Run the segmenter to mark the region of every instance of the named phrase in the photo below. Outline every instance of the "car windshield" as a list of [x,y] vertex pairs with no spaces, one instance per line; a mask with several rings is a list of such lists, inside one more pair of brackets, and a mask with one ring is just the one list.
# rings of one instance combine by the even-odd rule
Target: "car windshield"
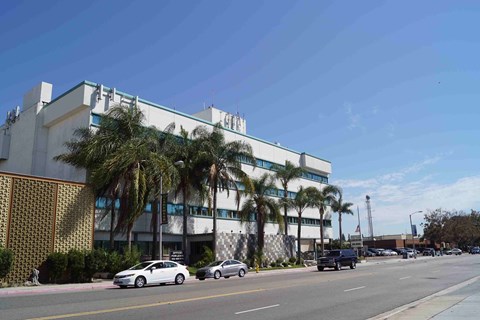
[[215,261],[206,266],[208,267],[212,267],[220,265],[220,264],[224,262],[222,261]]
[[136,265],[128,269],[129,270],[141,270],[145,268],[151,264],[151,262],[143,262],[141,263]]
[[326,255],[329,256],[338,256],[340,255],[340,251],[331,251]]

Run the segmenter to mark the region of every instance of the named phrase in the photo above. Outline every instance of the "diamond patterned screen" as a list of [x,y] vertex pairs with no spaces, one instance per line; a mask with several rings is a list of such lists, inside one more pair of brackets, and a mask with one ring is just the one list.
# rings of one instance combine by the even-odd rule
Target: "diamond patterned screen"
[[14,251],[14,263],[13,268],[5,279],[0,279],[9,283],[22,283],[27,280],[33,268],[40,268],[50,253],[56,251],[66,252],[73,248],[82,250],[92,248],[93,240],[94,196],[90,188],[84,185],[57,181],[4,174],[0,174],[0,244]]

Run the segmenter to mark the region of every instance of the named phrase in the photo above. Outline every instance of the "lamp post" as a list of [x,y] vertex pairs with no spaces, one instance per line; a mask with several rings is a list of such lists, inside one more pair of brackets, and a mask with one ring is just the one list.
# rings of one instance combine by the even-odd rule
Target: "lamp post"
[[[160,177],[160,189],[159,212],[160,210],[159,217],[159,260],[163,260],[163,237],[162,218],[161,213],[163,202],[162,204],[163,182],[163,174],[161,174]],[[181,160],[177,161],[173,164],[174,166],[183,167],[185,163]]]
[[[418,213],[422,213],[423,211],[419,210],[421,211],[418,211],[414,212],[409,215],[410,221],[411,231],[412,235],[413,249],[413,255],[416,260],[416,254],[415,245],[413,228],[412,219],[412,215]],[[408,252],[407,255],[408,257]]]

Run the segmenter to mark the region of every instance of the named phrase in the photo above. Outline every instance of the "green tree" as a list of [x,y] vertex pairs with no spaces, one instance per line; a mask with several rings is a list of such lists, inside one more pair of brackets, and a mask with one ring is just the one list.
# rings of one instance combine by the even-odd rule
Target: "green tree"
[[284,203],[289,208],[294,209],[297,213],[298,217],[297,228],[297,264],[300,264],[301,260],[301,239],[302,217],[303,212],[309,207],[312,207],[314,204],[313,200],[310,196],[313,190],[309,188],[304,189],[303,186],[301,186],[293,199],[289,198],[285,199],[286,198],[282,199]]
[[332,185],[328,185],[320,190],[314,187],[309,189],[310,197],[312,201],[314,207],[315,207],[319,210],[320,220],[320,232],[321,250],[321,254],[323,257],[325,248],[324,241],[324,215],[329,205],[334,201],[336,196],[339,192],[339,188]]
[[212,213],[213,219],[213,235],[212,250],[214,259],[216,259],[217,212],[217,198],[218,192],[225,191],[228,197],[230,189],[235,190],[235,201],[237,205],[237,210],[239,209],[241,193],[237,182],[241,182],[244,185],[250,183],[248,175],[242,170],[240,158],[242,158],[251,163],[255,163],[251,147],[248,143],[241,141],[236,141],[226,142],[221,124],[216,124],[211,132],[204,127],[197,127],[193,132],[194,137],[200,142],[200,153],[205,165],[207,183],[209,191],[208,196],[208,202],[209,210],[213,207]]
[[264,236],[265,222],[278,222],[280,230],[283,228],[283,218],[280,212],[278,203],[273,199],[269,195],[276,189],[274,177],[267,173],[265,173],[259,179],[251,178],[251,184],[247,185],[244,191],[247,197],[239,212],[242,223],[249,222],[253,220],[256,222],[257,228],[257,252],[259,255],[263,255],[264,243]]
[[205,184],[206,180],[205,172],[206,164],[204,160],[199,157],[200,143],[182,127],[180,133],[179,143],[175,149],[172,149],[174,160],[183,162],[183,166],[178,168],[179,177],[178,182],[175,188],[175,197],[181,196],[183,208],[183,220],[182,247],[184,251],[185,259],[185,263],[189,264],[188,245],[187,240],[188,228],[189,203],[195,201],[199,203],[203,203],[208,191]]
[[296,166],[292,163],[286,159],[285,166],[280,166],[275,164],[272,169],[276,171],[275,176],[281,183],[283,188],[283,198],[285,201],[283,202],[284,212],[284,223],[285,221],[284,228],[285,226],[284,232],[287,237],[288,235],[288,208],[286,200],[289,198],[288,191],[288,186],[291,181],[295,180],[300,178],[304,172],[304,169]]
[[136,220],[143,212],[147,203],[149,192],[147,183],[146,166],[148,158],[151,154],[152,144],[156,143],[156,137],[151,129],[144,126],[144,115],[139,108],[119,105],[112,108],[103,116],[98,129],[94,130],[85,128],[76,130],[77,138],[65,144],[70,151],[54,158],[75,166],[87,169],[89,182],[95,186],[97,196],[102,194],[108,196],[111,200],[112,222],[116,197],[120,200],[118,220],[114,232],[126,233],[129,249],[131,245],[131,231]]
[[339,189],[338,195],[338,199],[333,199],[331,206],[332,210],[338,214],[339,227],[339,231],[340,247],[342,247],[342,214],[348,214],[352,215],[354,214],[352,210],[351,211],[351,206],[353,206],[353,203],[343,201],[343,195],[341,189]]

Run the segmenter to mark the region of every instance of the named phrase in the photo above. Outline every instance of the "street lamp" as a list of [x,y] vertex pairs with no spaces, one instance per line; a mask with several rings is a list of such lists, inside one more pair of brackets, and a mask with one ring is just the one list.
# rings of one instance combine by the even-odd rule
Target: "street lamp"
[[[412,235],[413,249],[413,255],[416,260],[416,252],[415,247],[414,234],[413,229],[412,218],[411,218],[413,214],[420,213],[424,212],[420,210],[421,211],[418,211],[414,212],[409,215],[410,221],[411,231]],[[408,257],[408,252],[407,255]]]
[[[159,224],[158,222],[159,228],[159,260],[163,260],[163,247],[162,245],[163,241],[162,236],[163,238],[162,218],[161,213],[163,202],[162,204],[163,182],[163,174],[161,174],[160,177],[160,190],[159,209],[160,213],[159,214]],[[173,165],[175,166],[182,167],[184,166],[184,161],[180,160],[176,161]]]

